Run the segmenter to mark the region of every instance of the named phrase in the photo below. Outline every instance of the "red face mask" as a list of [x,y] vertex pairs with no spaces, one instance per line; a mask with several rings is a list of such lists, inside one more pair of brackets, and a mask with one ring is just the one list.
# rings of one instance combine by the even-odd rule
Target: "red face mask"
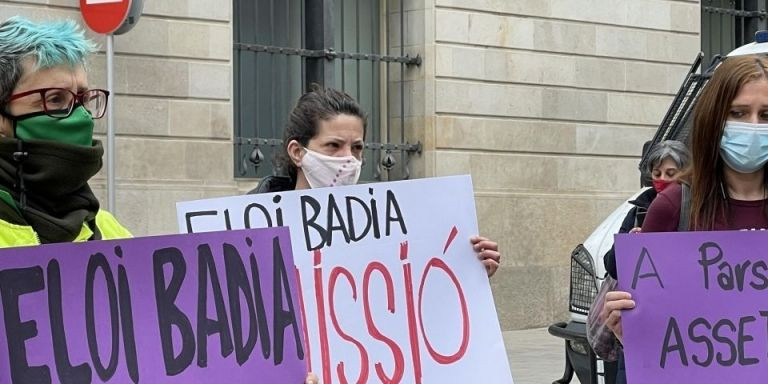
[[653,186],[657,193],[660,193],[671,184],[671,181],[669,181],[658,179],[660,180],[653,180],[652,182]]

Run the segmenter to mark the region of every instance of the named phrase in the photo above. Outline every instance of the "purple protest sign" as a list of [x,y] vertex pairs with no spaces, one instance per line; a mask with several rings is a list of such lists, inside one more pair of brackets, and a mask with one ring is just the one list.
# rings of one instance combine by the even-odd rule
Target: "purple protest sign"
[[768,231],[724,231],[714,232],[661,233],[617,236],[616,243],[619,283],[619,289],[630,292],[637,304],[635,309],[623,312],[622,317],[628,383],[763,383],[768,374],[768,267]]
[[51,245],[0,250],[0,383],[279,383],[302,383],[306,374],[305,351],[296,277],[287,228],[274,228]]

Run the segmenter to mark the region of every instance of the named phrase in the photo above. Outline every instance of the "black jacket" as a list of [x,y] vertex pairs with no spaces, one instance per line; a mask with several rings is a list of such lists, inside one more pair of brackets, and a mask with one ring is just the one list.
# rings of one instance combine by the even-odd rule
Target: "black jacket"
[[[629,202],[629,203],[635,205],[630,210],[622,223],[618,233],[627,233],[633,228],[642,225],[642,221],[647,210],[651,203],[655,198],[657,194],[654,188],[650,188],[639,195],[636,199]],[[604,256],[604,265],[609,275],[616,280],[618,280],[616,266],[614,245]]]
[[248,194],[270,193],[275,192],[279,192],[290,191],[295,189],[295,182],[290,177],[284,176],[268,176],[263,178],[255,188],[248,192]]

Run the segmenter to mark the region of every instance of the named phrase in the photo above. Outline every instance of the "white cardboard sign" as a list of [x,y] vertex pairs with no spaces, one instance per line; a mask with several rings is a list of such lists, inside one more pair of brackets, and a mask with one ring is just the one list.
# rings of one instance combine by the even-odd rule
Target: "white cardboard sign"
[[299,280],[309,353],[310,369],[318,374],[324,384],[347,382],[370,383],[513,383],[487,275],[468,239],[478,233],[471,177],[467,176],[446,177],[211,199],[176,203],[180,232],[198,232],[286,225],[290,228],[296,270]]

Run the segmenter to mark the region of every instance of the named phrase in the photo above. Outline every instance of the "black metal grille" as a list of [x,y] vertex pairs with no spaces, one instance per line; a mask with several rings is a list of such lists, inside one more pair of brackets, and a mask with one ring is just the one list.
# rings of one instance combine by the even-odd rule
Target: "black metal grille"
[[[408,103],[406,88],[390,78],[391,66],[399,67],[400,82],[404,81],[407,67],[421,65],[421,55],[405,54],[405,30],[403,1],[393,8],[385,0],[235,0],[234,56],[235,66],[235,128],[234,143],[235,177],[260,177],[281,172],[270,167],[270,160],[281,145],[282,131],[289,112],[298,96],[313,83],[344,90],[357,100],[368,114],[368,126],[361,178],[365,180],[388,180],[409,178],[409,163],[411,156],[421,151],[421,143],[410,143],[405,140],[405,107]],[[390,41],[390,21],[399,17],[399,41]],[[395,91],[399,93],[399,113],[393,104]]]
[[591,255],[583,245],[579,245],[573,250],[571,258],[570,295],[570,311],[576,313],[587,315],[592,302],[597,294],[597,287],[596,276],[592,261]]
[[[765,10],[760,10],[750,11],[731,9],[727,9],[715,7],[702,6],[702,11],[706,13],[719,14],[732,16],[746,18],[754,17],[761,18],[765,18],[768,14]],[[733,3],[733,1],[730,2]]]
[[362,60],[375,62],[400,63],[408,65],[420,65],[422,61],[421,56],[411,57],[409,55],[401,56],[382,55],[369,53],[359,53],[339,52],[331,48],[316,50],[301,49],[255,44],[234,43],[235,49],[242,50],[275,54],[280,54],[290,56],[299,56],[311,58],[324,58],[330,60],[340,59],[349,60]]
[[718,54],[724,55],[736,48],[752,41],[755,32],[768,26],[767,0],[701,0],[701,46],[704,53],[705,62],[709,62]]

